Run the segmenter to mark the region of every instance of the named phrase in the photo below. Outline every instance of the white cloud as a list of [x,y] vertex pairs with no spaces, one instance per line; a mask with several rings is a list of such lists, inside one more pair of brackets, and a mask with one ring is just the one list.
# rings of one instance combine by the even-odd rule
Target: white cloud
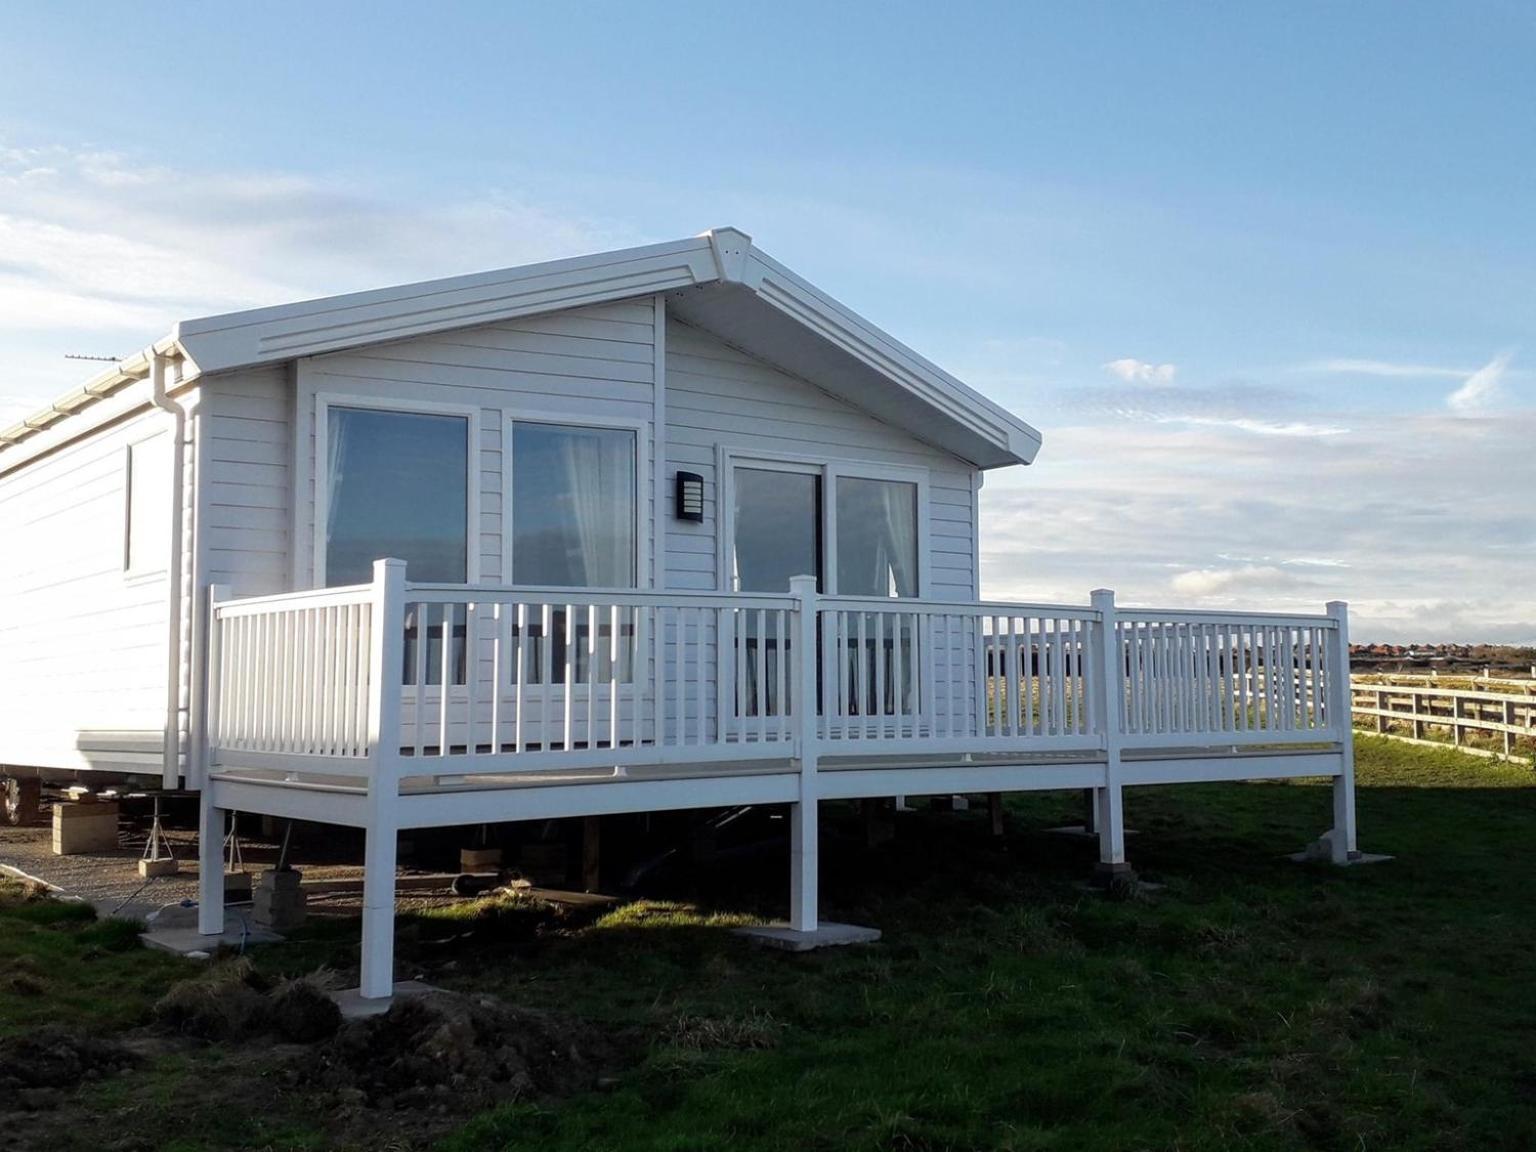
[[624,226],[566,216],[507,192],[487,189],[448,203],[414,206],[344,182],[267,172],[211,175],[143,164],[112,153],[0,146],[0,343],[7,347],[7,392],[32,410],[88,376],[64,353],[128,353],[163,335],[177,319],[592,251],[648,239]]
[[1420,364],[1364,359],[1328,359],[1300,365],[1300,371],[1361,375],[1392,378],[1447,378],[1460,379],[1466,377],[1472,370]]
[[1536,564],[1536,520],[1488,476],[1515,476],[1529,470],[1529,446],[1536,438],[1536,410],[1508,408],[1494,418],[1445,413],[1348,415],[1350,436],[1257,436],[1226,424],[1096,422],[1045,426],[1046,446],[1034,467],[991,474],[981,493],[983,596],[1051,603],[1084,603],[1089,589],[1110,586],[1124,604],[1316,612],[1332,599],[1351,603],[1352,633],[1358,640],[1536,642],[1536,589],[1527,576]]
[[1132,358],[1121,358],[1105,363],[1103,368],[1126,383],[1142,383],[1163,384],[1172,383],[1178,368],[1172,363],[1155,364]]
[[1210,568],[1182,572],[1171,578],[1170,585],[1175,593],[1187,596],[1207,598],[1245,591],[1270,592],[1287,582],[1288,574],[1278,567],[1268,566],[1244,566],[1237,568],[1214,569]]
[[1454,411],[1461,413],[1475,413],[1484,411],[1496,404],[1504,397],[1503,379],[1513,355],[1513,350],[1505,350],[1467,377],[1464,383],[1447,397],[1447,405]]
[[1326,437],[1346,434],[1351,430],[1344,426],[1297,421],[1275,421],[1240,417],[1227,419],[1205,417],[1183,416],[1160,418],[1161,422],[1174,422],[1200,426],[1229,427],[1233,429],[1257,435],[1295,437]]

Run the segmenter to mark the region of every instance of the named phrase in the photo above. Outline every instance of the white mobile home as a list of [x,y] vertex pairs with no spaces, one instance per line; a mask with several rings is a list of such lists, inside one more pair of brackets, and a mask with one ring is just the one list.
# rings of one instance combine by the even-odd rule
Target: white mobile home
[[1314,616],[1122,610],[1106,592],[1073,607],[979,601],[977,500],[984,470],[1031,463],[1041,442],[1036,432],[763,254],[740,231],[722,229],[673,243],[195,320],[0,437],[0,763],[34,771],[144,773],[203,792],[206,928],[220,925],[216,832],[229,809],[335,822],[369,830],[364,992],[388,994],[395,831],[407,827],[748,803],[793,806],[792,924],[813,929],[818,799],[1057,788],[1096,791],[1105,867],[1124,867],[1121,790],[1131,784],[1325,774],[1336,777],[1336,851],[1354,850],[1344,607]]

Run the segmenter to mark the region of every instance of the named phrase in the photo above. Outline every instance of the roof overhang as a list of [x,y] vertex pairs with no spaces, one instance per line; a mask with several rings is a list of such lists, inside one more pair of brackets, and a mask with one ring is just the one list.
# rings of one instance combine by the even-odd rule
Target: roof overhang
[[[711,331],[729,343],[984,469],[1032,461],[1041,443],[1038,432],[765,255],[739,229],[721,228],[686,240],[183,321],[162,344],[185,357],[188,378],[571,308],[663,293],[679,319]],[[134,361],[96,378],[77,394],[82,405],[93,392],[120,386],[146,367]],[[37,417],[46,423],[69,414],[74,398],[67,398]]]

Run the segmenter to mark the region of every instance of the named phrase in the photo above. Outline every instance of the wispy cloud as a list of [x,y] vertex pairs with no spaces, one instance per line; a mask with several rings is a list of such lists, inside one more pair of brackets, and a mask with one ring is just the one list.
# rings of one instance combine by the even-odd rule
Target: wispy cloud
[[1512,476],[1529,469],[1529,444],[1536,440],[1536,410],[1509,407],[1495,420],[1466,420],[1446,411],[1424,414],[1377,413],[1356,422],[1350,437],[1266,438],[1221,423],[1098,422],[1047,428],[1046,448],[1033,468],[990,478],[982,493],[983,595],[1004,599],[1078,603],[1092,587],[1112,587],[1124,604],[1318,612],[1329,599],[1351,602],[1352,634],[1359,639],[1536,642],[1536,592],[1527,575],[1536,563],[1536,525],[1503,486],[1487,484],[1488,476]]
[[1331,422],[1291,417],[1305,396],[1288,389],[1242,384],[1197,387],[1142,384],[1128,387],[1102,387],[1067,389],[1056,396],[1059,408],[1076,416],[1107,417],[1124,421],[1226,428],[1252,435],[1272,437],[1325,437],[1346,434],[1350,428]]
[[1102,367],[1113,375],[1128,383],[1168,384],[1173,381],[1177,372],[1177,365],[1170,363],[1155,364],[1132,358],[1122,358],[1107,362]]
[[1248,418],[1220,418],[1185,416],[1161,418],[1163,422],[1177,422],[1196,426],[1227,427],[1255,435],[1293,437],[1328,437],[1348,434],[1350,429],[1344,426],[1303,421],[1279,421]]
[[1505,350],[1467,377],[1463,384],[1447,397],[1447,405],[1454,411],[1465,414],[1479,413],[1495,405],[1505,394],[1503,379],[1513,356],[1513,350]]
[[180,318],[597,250],[647,239],[622,225],[565,216],[511,194],[488,190],[454,201],[421,207],[391,201],[371,188],[278,172],[204,174],[148,165],[113,153],[61,148],[0,147],[0,341],[8,348],[8,391],[34,407],[81,379],[80,366],[63,361],[63,352],[123,351],[149,342]]
[[1202,598],[1225,595],[1236,592],[1251,591],[1272,594],[1276,588],[1290,583],[1293,578],[1279,567],[1244,566],[1233,568],[1206,568],[1181,572],[1172,577],[1169,585],[1176,594]]
[[1392,378],[1434,378],[1463,379],[1474,370],[1431,365],[1367,359],[1352,359],[1336,358],[1311,362],[1301,365],[1298,370],[1305,372],[1345,374]]

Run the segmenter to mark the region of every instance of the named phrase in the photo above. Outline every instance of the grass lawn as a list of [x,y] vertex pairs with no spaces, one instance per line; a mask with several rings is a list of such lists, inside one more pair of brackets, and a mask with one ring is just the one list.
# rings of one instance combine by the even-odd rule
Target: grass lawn
[[[1392,863],[1345,870],[1281,860],[1328,825],[1329,789],[1309,782],[1134,790],[1127,804],[1132,864],[1163,889],[1120,902],[1080,889],[1094,852],[1038,832],[1072,812],[1078,798],[1044,793],[1010,800],[1008,836],[992,840],[983,813],[903,815],[897,840],[870,851],[828,805],[823,876],[823,915],[884,929],[880,946],[795,956],[756,951],[719,929],[720,923],[776,910],[788,875],[783,859],[719,864],[686,899],[629,904],[592,923],[563,922],[538,909],[504,906],[401,921],[401,959],[437,983],[587,1018],[631,1039],[633,1059],[611,1088],[556,1101],[511,1103],[439,1135],[449,1151],[584,1149],[1524,1149],[1536,1147],[1536,899],[1523,869],[1536,823],[1536,776],[1529,769],[1361,737],[1359,743],[1361,847],[1398,856]],[[136,1129],[134,1148],[326,1147],[326,1101],[271,1076],[236,1045],[173,1049],[68,1101],[87,1133]],[[0,901],[0,1033],[33,1026],[46,1010],[106,1031],[135,1025],[183,964],[121,948],[121,931],[15,898]],[[322,925],[256,959],[273,972],[355,962],[356,923]],[[43,971],[46,987],[8,988],[11,972]],[[246,1075],[249,1091],[209,1093],[209,1081]],[[158,1118],[172,1101],[184,1101],[173,1127]]]

